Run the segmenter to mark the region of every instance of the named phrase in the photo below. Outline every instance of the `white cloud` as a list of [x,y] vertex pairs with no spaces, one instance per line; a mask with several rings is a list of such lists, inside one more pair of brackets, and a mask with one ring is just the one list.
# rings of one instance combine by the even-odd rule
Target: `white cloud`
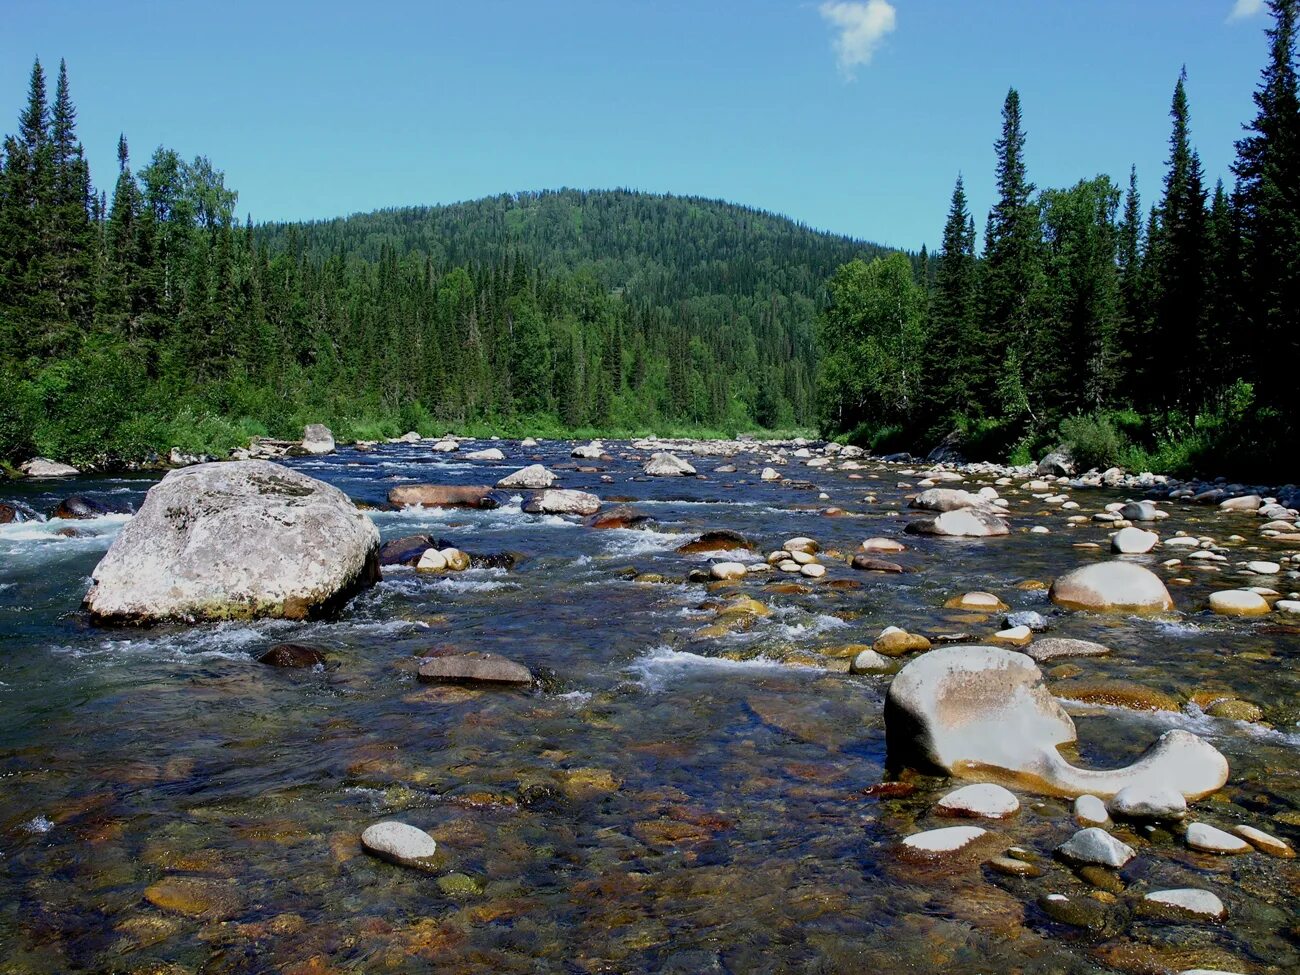
[[[858,3],[847,0],[829,0],[820,4],[819,11],[823,19],[835,28],[837,33],[832,45],[836,55],[838,68],[845,81],[855,79],[857,68],[868,64],[884,37],[896,28],[896,9],[886,0],[864,0]],[[1252,0],[1238,0],[1239,6]]]
[[1265,8],[1264,0],[1236,0],[1228,19],[1229,22],[1251,18],[1263,12]]

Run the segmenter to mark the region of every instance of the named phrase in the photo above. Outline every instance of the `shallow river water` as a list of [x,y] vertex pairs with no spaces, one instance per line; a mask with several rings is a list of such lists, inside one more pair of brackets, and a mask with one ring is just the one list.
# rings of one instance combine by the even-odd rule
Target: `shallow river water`
[[[1051,857],[1074,828],[1067,801],[1023,794],[1020,814],[988,828],[1042,859],[1039,878],[1004,877],[979,864],[920,866],[897,855],[902,836],[943,824],[932,808],[951,783],[914,774],[887,790],[882,705],[890,677],[843,674],[836,648],[871,642],[883,626],[987,639],[1002,620],[942,608],[947,598],[974,589],[1048,616],[1055,634],[1105,642],[1113,655],[1068,662],[1086,678],[1123,678],[1174,697],[1178,712],[1072,706],[1083,764],[1125,764],[1167,727],[1184,727],[1212,741],[1233,766],[1227,788],[1195,806],[1193,817],[1225,828],[1244,822],[1295,842],[1300,836],[1300,625],[1209,616],[1208,593],[1249,583],[1296,589],[1297,580],[1240,575],[1236,563],[1274,551],[1251,516],[1174,503],[1158,531],[1213,535],[1230,559],[1213,570],[1180,568],[1176,614],[1155,618],[1055,612],[1035,583],[1108,555],[1105,526],[1065,522],[1125,496],[1109,491],[1073,491],[1080,513],[1045,505],[1017,487],[1000,488],[1014,517],[1010,537],[971,541],[907,537],[903,576],[855,572],[844,562],[867,536],[902,536],[911,475],[867,461],[859,472],[782,468],[830,495],[759,481],[764,455],[694,459],[701,478],[644,478],[644,455],[621,443],[599,471],[577,472],[565,444],[503,444],[505,463],[468,463],[419,443],[286,462],[375,505],[402,482],[489,484],[538,457],[561,474],[561,485],[628,502],[656,520],[655,531],[585,529],[576,518],[524,515],[516,503],[493,511],[371,511],[385,540],[420,531],[476,552],[516,551],[526,556],[514,569],[428,575],[395,568],[333,621],[121,630],[93,628],[78,609],[90,573],[126,517],[0,525],[0,972],[673,972],[677,973],[1046,972],[1300,972],[1300,860],[1194,854],[1173,831],[1119,829],[1140,855],[1100,889]],[[675,550],[702,530],[740,530],[765,554],[793,535],[811,536],[830,552],[823,581],[769,577],[713,588],[684,578],[717,554],[681,555]],[[528,665],[541,680],[529,691],[419,684],[419,656],[441,647],[494,651]],[[408,871],[364,855],[356,838],[368,824],[391,817],[422,827],[439,840],[440,873]],[[0,485],[0,495],[46,512],[72,492],[140,502],[151,478],[88,478]],[[1134,908],[1146,890],[1206,887],[1229,908],[1225,923],[1157,921]],[[289,640],[322,647],[331,665],[315,672],[273,670],[255,659],[272,643]],[[1228,692],[1263,709],[1261,723],[1208,717],[1192,699],[1199,692]],[[712,629],[716,600],[744,592],[772,612]],[[1042,910],[1051,892],[1088,902],[1087,924],[1067,923]],[[1136,557],[1170,579],[1159,563],[1174,553]],[[633,581],[631,568],[665,581]]]

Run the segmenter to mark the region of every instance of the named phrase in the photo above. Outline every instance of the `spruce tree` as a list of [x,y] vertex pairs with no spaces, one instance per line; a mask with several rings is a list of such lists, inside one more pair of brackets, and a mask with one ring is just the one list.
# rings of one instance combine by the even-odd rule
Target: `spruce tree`
[[1249,134],[1236,143],[1237,156],[1233,169],[1238,181],[1234,201],[1241,237],[1241,303],[1247,343],[1257,351],[1250,377],[1256,381],[1258,398],[1290,420],[1293,430],[1300,426],[1295,417],[1300,408],[1300,385],[1295,382],[1292,365],[1300,351],[1300,220],[1300,99],[1297,95],[1296,59],[1298,0],[1268,0],[1274,24],[1267,30],[1269,58],[1254,96],[1256,115],[1246,128]]
[[1159,207],[1159,235],[1151,243],[1154,270],[1152,322],[1144,367],[1144,393],[1148,406],[1163,411],[1194,412],[1206,394],[1202,386],[1206,332],[1205,285],[1207,230],[1206,197],[1199,157],[1191,145],[1185,68],[1175,87],[1170,113],[1173,122],[1164,194]]
[[981,352],[977,316],[977,275],[974,225],[969,210],[962,177],[957,176],[943,233],[942,247],[936,260],[934,290],[929,309],[929,322],[924,364],[925,384],[923,409],[928,422],[945,424],[962,417],[974,418],[981,412],[975,382],[980,370]]
[[1035,335],[1036,304],[1041,296],[1041,240],[1037,209],[1030,202],[1034,187],[1028,180],[1024,154],[1025,141],[1019,95],[1013,87],[1006,96],[1002,113],[1002,134],[995,144],[998,199],[988,217],[982,285],[984,305],[982,347],[985,353],[974,382],[986,402],[996,396],[1011,419],[1026,417],[1035,423],[1035,390],[1042,380],[1035,375],[1045,367],[1049,351],[1042,335]]

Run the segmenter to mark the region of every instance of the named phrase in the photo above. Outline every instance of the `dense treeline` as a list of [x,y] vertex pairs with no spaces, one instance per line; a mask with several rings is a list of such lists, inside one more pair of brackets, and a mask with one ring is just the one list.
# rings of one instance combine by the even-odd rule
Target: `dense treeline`
[[855,254],[884,252],[764,213],[711,201],[622,192],[521,194],[448,207],[388,211],[329,222],[256,227],[235,220],[236,195],[206,157],[187,161],[165,147],[133,171],[125,137],[118,143],[119,170],[111,195],[92,188],[63,64],[52,102],[38,61],[16,134],[6,138],[0,164],[0,462],[40,453],[76,461],[140,458],[175,445],[189,451],[224,449],[259,433],[296,436],[306,421],[326,421],[345,437],[476,428],[507,431],[715,429],[803,425],[813,421],[816,363],[812,332],[828,273]]
[[1192,138],[1186,71],[1173,88],[1167,169],[1158,201],[1144,215],[1133,171],[1125,191],[1104,175],[1038,193],[1028,177],[1019,93],[1012,88],[1005,100],[996,152],[997,199],[985,226],[982,255],[960,176],[955,183],[940,251],[924,273],[912,275],[903,256],[847,263],[831,278],[831,304],[822,317],[821,423],[825,430],[874,443],[909,447],[961,439],[966,454],[1024,458],[1060,440],[1073,447],[1084,463],[1150,465],[1160,470],[1221,467],[1273,476],[1298,469],[1295,445],[1300,442],[1300,386],[1290,374],[1300,354],[1300,121],[1296,69],[1297,0],[1272,0],[1268,61],[1255,97],[1256,113],[1236,146],[1233,188],[1208,187]]

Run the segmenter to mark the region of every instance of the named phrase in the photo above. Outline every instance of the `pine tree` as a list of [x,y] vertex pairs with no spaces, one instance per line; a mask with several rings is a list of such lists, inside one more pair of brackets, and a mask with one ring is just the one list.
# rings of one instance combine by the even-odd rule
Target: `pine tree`
[[1238,181],[1234,199],[1241,235],[1241,303],[1248,345],[1258,351],[1250,377],[1256,381],[1260,400],[1290,418],[1294,429],[1300,422],[1294,419],[1300,408],[1300,385],[1295,382],[1292,365],[1300,351],[1300,237],[1300,99],[1297,94],[1296,60],[1298,0],[1268,0],[1274,23],[1268,30],[1269,58],[1254,96],[1256,116],[1247,127],[1248,135],[1236,143],[1237,157],[1233,168]]
[[1185,68],[1175,87],[1170,113],[1173,122],[1164,194],[1159,207],[1159,235],[1151,243],[1154,269],[1152,323],[1144,370],[1144,392],[1148,406],[1165,411],[1194,412],[1205,395],[1200,384],[1206,334],[1205,297],[1206,243],[1206,198],[1200,161],[1191,144]]
[[1044,335],[1036,333],[1036,305],[1041,297],[1041,240],[1037,209],[1030,203],[1034,187],[1028,180],[1024,156],[1025,139],[1018,91],[1012,87],[1006,97],[1002,113],[1002,135],[995,144],[998,199],[990,213],[985,238],[985,256],[982,286],[984,303],[982,345],[987,353],[975,381],[984,400],[1000,394],[1010,418],[1026,415],[1035,423],[1036,370],[1042,369],[1051,353]]
[[[1137,346],[1147,325],[1146,289],[1142,271],[1142,256],[1144,239],[1140,197],[1137,186],[1136,165],[1130,168],[1128,187],[1124,199],[1123,215],[1118,229],[1117,246],[1117,262],[1122,309],[1121,342],[1124,348],[1131,351]],[[1131,385],[1134,372],[1131,366],[1127,371],[1123,388],[1130,397],[1134,391]]]
[[934,289],[929,308],[929,322],[924,366],[925,382],[923,409],[929,422],[947,423],[961,417],[977,417],[981,411],[976,384],[982,357],[978,319],[978,297],[974,223],[969,211],[962,177],[958,175],[953,191],[939,255],[935,261]]
[[61,60],[51,121],[50,146],[52,161],[50,219],[50,282],[58,308],[59,322],[51,324],[55,333],[48,338],[56,346],[75,339],[89,324],[93,285],[94,233],[89,210],[91,191],[88,168],[82,147],[75,137],[76,112],[71,99],[65,62]]

